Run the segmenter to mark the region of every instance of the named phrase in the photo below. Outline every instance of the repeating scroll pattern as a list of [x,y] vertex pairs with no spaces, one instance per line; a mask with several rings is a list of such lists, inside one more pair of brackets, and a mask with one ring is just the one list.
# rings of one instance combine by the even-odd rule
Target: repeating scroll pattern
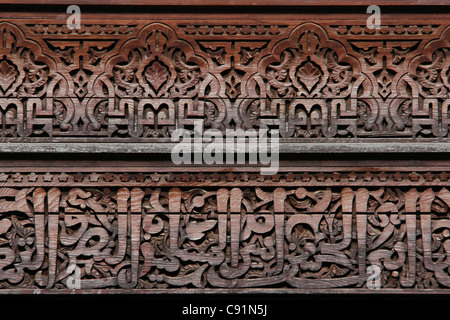
[[193,129],[194,120],[203,120],[204,127],[224,130],[228,128],[277,129],[283,138],[289,141],[371,138],[389,139],[439,140],[448,136],[449,116],[449,29],[447,24],[423,25],[387,25],[373,32],[358,25],[340,26],[298,21],[294,24],[260,25],[249,22],[245,25],[194,25],[154,22],[118,25],[87,24],[76,30],[71,30],[62,25],[25,24],[0,22],[0,77],[1,141],[60,141],[70,137],[87,141],[114,141],[118,139],[165,142],[177,128]]
[[0,290],[15,289],[50,290],[119,288],[144,290],[182,288],[288,288],[311,289],[348,287],[353,288],[367,288],[368,266],[378,266],[381,271],[381,288],[406,289],[449,288],[450,282],[448,255],[450,230],[449,210],[450,192],[447,188],[402,188],[398,187],[350,188],[283,188],[176,188],[5,188],[0,188]]

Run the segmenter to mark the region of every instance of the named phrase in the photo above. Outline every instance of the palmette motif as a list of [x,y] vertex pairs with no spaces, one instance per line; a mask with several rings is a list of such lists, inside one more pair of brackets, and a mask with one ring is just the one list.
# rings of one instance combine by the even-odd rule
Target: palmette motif
[[13,288],[51,290],[116,288],[138,289],[205,288],[285,288],[318,289],[346,287],[367,289],[367,266],[378,266],[381,271],[381,290],[388,288],[404,289],[446,288],[450,286],[449,263],[446,258],[449,249],[450,225],[449,217],[450,193],[447,188],[302,188],[190,188],[52,188],[1,188],[0,251],[0,285],[3,290]]

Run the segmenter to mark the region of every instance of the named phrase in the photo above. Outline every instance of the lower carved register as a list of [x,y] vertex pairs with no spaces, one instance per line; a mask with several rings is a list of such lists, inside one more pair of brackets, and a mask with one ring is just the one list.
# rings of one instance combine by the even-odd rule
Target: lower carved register
[[380,289],[441,289],[450,287],[449,261],[450,241],[450,192],[448,187],[335,187],[331,182],[329,187],[188,187],[183,187],[7,187],[0,188],[0,291],[58,291],[100,289],[131,289],[146,292],[201,288],[252,289],[273,288],[284,290],[317,290],[346,287],[355,290],[372,288],[367,280],[375,275],[370,270],[378,271]]

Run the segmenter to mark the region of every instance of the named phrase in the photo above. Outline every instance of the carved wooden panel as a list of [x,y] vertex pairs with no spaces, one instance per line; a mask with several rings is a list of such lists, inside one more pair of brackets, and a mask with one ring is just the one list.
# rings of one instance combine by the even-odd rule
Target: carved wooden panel
[[[250,292],[386,292],[450,292],[450,163],[447,156],[450,120],[450,23],[448,14],[387,14],[378,30],[367,27],[365,13],[342,15],[283,11],[279,13],[209,13],[155,12],[144,6],[142,12],[83,13],[81,27],[73,30],[66,25],[66,15],[44,7],[42,15],[3,11],[0,15],[0,293],[84,293],[107,292],[136,293],[210,292],[215,293]],[[193,135],[196,123],[201,123],[201,130],[266,130],[280,135],[280,160],[278,172],[264,176],[256,165],[176,165],[168,160],[174,131],[182,128]],[[439,150],[438,160],[424,159],[423,151]],[[364,154],[340,155],[339,144],[354,152],[364,150]],[[392,146],[410,146],[405,157]],[[316,154],[308,159],[301,153],[314,145],[322,146],[305,152]]]
[[187,169],[185,173],[157,172],[61,172],[5,172],[1,173],[0,208],[1,290],[26,293],[58,290],[67,293],[73,290],[120,289],[136,292],[155,290],[166,292],[181,288],[189,290],[254,290],[263,292],[265,287],[286,292],[293,290],[326,290],[340,288],[368,291],[369,266],[379,266],[381,290],[401,290],[444,289],[450,287],[448,252],[450,192],[449,164],[442,168],[421,172],[395,168],[391,171],[381,168],[334,172],[282,169],[278,175],[268,178],[254,172],[229,172],[221,175],[214,171],[200,172]]
[[288,142],[301,143],[307,141],[327,142],[336,140],[353,142],[361,140],[440,141],[447,139],[449,125],[450,85],[448,80],[450,31],[448,21],[417,21],[400,24],[391,22],[377,30],[344,21],[312,21],[297,19],[261,23],[256,21],[217,21],[212,24],[205,21],[168,21],[148,20],[102,21],[86,19],[80,29],[70,29],[59,21],[5,20],[1,22],[0,103],[2,114],[1,141],[30,141],[60,142],[74,139],[99,142],[116,141],[165,142],[176,128],[192,129],[195,120],[203,120],[204,129],[212,128],[222,130],[230,128],[279,130],[280,136]]

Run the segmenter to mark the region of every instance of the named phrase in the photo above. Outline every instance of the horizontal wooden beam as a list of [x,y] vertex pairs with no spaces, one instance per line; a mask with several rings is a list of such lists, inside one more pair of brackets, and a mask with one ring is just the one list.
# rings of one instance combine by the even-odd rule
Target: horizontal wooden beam
[[112,2],[109,0],[76,0],[40,0],[36,1],[24,0],[1,0],[0,4],[20,4],[53,5],[95,5],[144,6],[158,6],[162,7],[169,6],[207,6],[211,7],[218,6],[255,6],[253,7],[266,6],[276,7],[283,6],[368,6],[372,5],[385,6],[444,6],[448,5],[448,1],[444,0],[380,0],[379,1],[367,0],[345,1],[346,0],[281,0],[277,1],[269,0],[225,0],[221,1],[213,0],[188,0],[184,1],[178,0],[167,0],[163,1],[157,0],[116,0]]
[[[102,143],[71,142],[61,143],[46,143],[39,142],[35,143],[0,143],[0,154],[21,153],[29,153],[33,154],[44,153],[53,154],[57,153],[104,154],[134,153],[145,154],[169,154],[178,144],[173,142],[157,143],[136,143],[132,142]],[[445,142],[425,143],[398,143],[394,142],[378,143],[361,142],[359,143],[310,143],[280,143],[277,148],[280,154],[287,154],[291,153],[298,154],[305,153],[309,154],[338,153],[344,154],[359,153],[398,154],[412,153],[419,154],[435,153],[450,154],[450,143]],[[209,143],[203,143],[201,147],[203,150],[209,146]],[[199,149],[194,149],[193,143],[189,149],[193,153]],[[275,149],[268,143],[268,151]],[[248,142],[245,146],[248,154]]]

